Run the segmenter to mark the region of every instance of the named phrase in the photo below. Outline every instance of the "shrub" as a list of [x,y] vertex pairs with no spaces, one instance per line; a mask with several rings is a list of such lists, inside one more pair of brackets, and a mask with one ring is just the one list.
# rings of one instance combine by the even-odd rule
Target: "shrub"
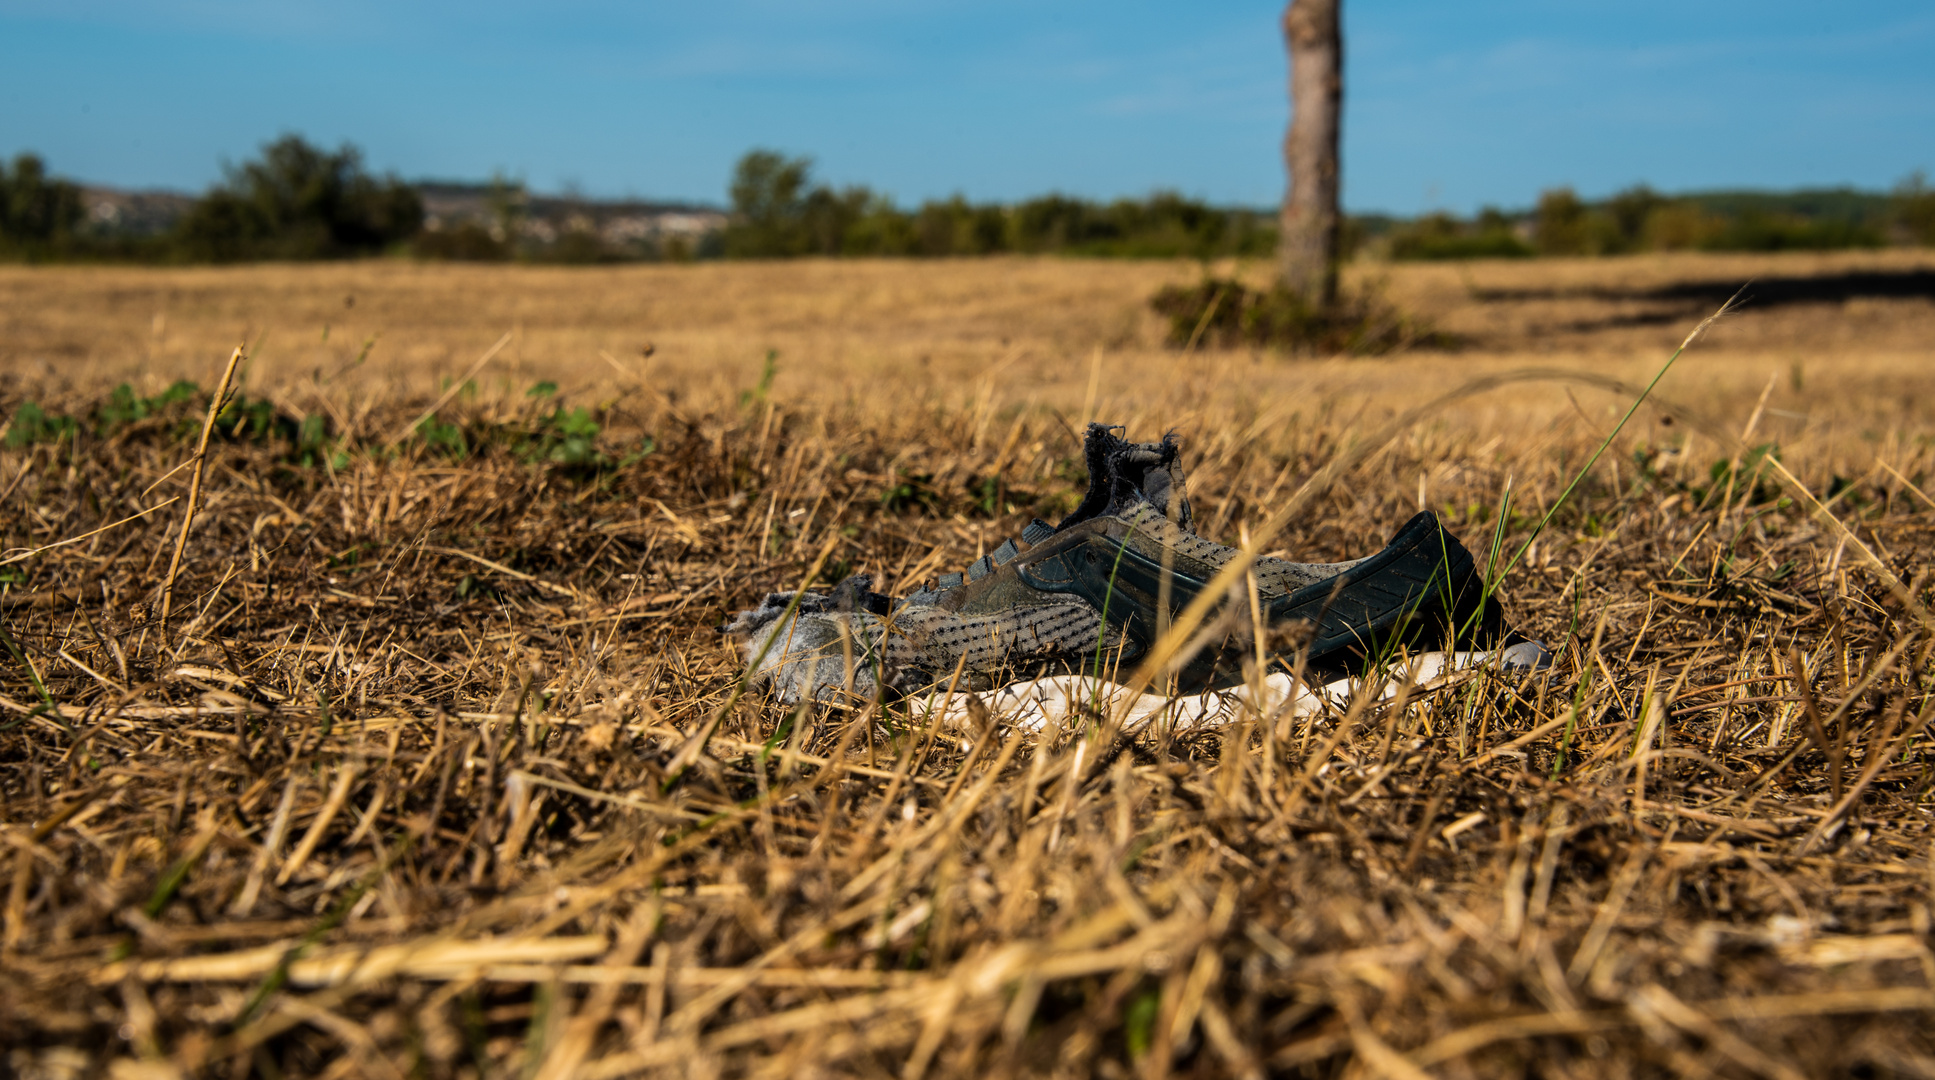
[[1535,238],[1539,253],[1550,255],[1575,255],[1588,253],[1590,237],[1587,209],[1570,188],[1560,188],[1542,192],[1535,215]]
[[929,256],[983,255],[1001,251],[1006,249],[1007,211],[998,205],[971,205],[959,194],[946,201],[929,201],[920,208],[913,220],[914,250],[919,254]]
[[1935,246],[1935,190],[1930,189],[1923,174],[1917,171],[1897,188],[1895,195],[1895,219],[1911,242],[1927,246]]
[[1732,251],[1833,250],[1881,246],[1883,239],[1878,231],[1846,221],[1830,220],[1811,220],[1795,215],[1751,211],[1725,222],[1710,234],[1701,246],[1709,250]]
[[741,257],[776,257],[803,254],[807,248],[805,210],[811,158],[788,159],[776,152],[756,149],[739,159],[729,190],[734,218],[724,234],[726,255]]
[[1457,340],[1396,309],[1374,288],[1344,294],[1329,308],[1308,305],[1299,295],[1277,286],[1257,291],[1233,279],[1206,277],[1193,286],[1166,286],[1151,298],[1150,307],[1170,321],[1166,344],[1177,348],[1257,346],[1327,354],[1379,355],[1412,346],[1452,348]]
[[393,176],[378,180],[364,171],[360,151],[347,144],[332,154],[313,146],[298,136],[290,135],[264,147],[261,159],[227,170],[227,179],[200,199],[178,228],[178,243],[189,257],[212,261],[337,258],[375,253],[414,236],[423,224],[423,205],[416,191]]
[[583,228],[575,228],[563,232],[555,242],[538,254],[538,261],[572,265],[587,265],[607,264],[625,261],[624,254],[611,248],[596,232]]
[[1636,251],[1646,246],[1649,226],[1653,218],[1669,204],[1668,200],[1644,184],[1617,193],[1604,204],[1603,211],[1607,226],[1599,231],[1604,240],[1601,250],[1608,253]]
[[1694,204],[1677,200],[1667,202],[1653,209],[1646,221],[1643,246],[1652,250],[1667,251],[1697,249],[1709,245],[1723,225],[1721,220]]
[[1119,257],[1166,257],[1267,256],[1275,249],[1276,233],[1273,217],[1266,213],[1218,208],[1162,190],[1142,200],[1124,199],[1107,204],[1055,194],[1012,205],[971,204],[961,196],[926,203],[913,212],[900,210],[889,198],[862,185],[837,189],[812,183],[811,160],[757,149],[739,161],[730,188],[733,215],[724,237],[724,254],[735,257],[787,257],[805,255],[937,256],[982,255],[1007,251]]
[[69,241],[84,215],[79,188],[71,182],[48,176],[43,160],[30,152],[16,156],[11,169],[0,162],[0,251],[16,252],[32,257],[45,255]]
[[1398,260],[1428,260],[1526,257],[1535,253],[1531,246],[1517,235],[1510,219],[1496,209],[1486,208],[1473,223],[1465,223],[1445,213],[1433,214],[1390,230],[1388,256]]
[[[1529,219],[1536,252],[1551,255],[1607,255],[1647,251],[1702,250],[1776,251],[1845,249],[1880,246],[1891,229],[1903,239],[1913,240],[1911,220],[1935,222],[1935,199],[1914,219],[1914,189],[1904,184],[1891,201],[1850,189],[1813,189],[1788,192],[1722,191],[1666,196],[1640,184],[1597,203],[1587,203],[1567,187],[1545,191]],[[1353,220],[1394,259],[1432,259],[1509,256],[1534,251],[1519,235],[1519,221],[1489,207],[1470,221],[1439,212],[1405,223],[1374,217]]]
[[1053,251],[1079,245],[1090,246],[1121,238],[1122,233],[1116,223],[1084,201],[1059,194],[1051,194],[1017,204],[1011,214],[1010,243],[1015,250],[1025,252]]

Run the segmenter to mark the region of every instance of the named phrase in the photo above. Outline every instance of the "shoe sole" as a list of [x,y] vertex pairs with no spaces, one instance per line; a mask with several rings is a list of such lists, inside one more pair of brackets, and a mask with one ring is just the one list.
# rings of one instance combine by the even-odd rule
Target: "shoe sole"
[[[1125,697],[1123,686],[1084,675],[1054,675],[1005,685],[976,698],[989,715],[1028,731],[1052,730],[1091,721],[1097,708],[1119,720],[1128,731],[1153,723],[1183,731],[1220,726],[1246,714],[1298,718],[1347,709],[1353,697],[1367,689],[1364,679],[1348,676],[1299,684],[1279,670],[1265,677],[1260,688],[1247,684],[1175,695],[1148,693]],[[1526,641],[1496,651],[1426,652],[1393,664],[1381,688],[1372,687],[1378,701],[1390,701],[1407,688],[1430,688],[1436,679],[1472,669],[1489,669],[1509,678],[1531,677],[1551,667],[1551,654],[1538,642]],[[964,728],[976,721],[967,696],[936,689],[913,699],[915,714],[948,727]]]

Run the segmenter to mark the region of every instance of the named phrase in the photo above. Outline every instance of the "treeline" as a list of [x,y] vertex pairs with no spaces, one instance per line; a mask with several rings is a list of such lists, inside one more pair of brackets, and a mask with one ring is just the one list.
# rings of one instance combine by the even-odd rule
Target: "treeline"
[[78,184],[50,176],[38,156],[24,154],[0,171],[0,252],[29,260],[112,259],[159,262],[211,262],[326,259],[363,256],[394,250],[417,235],[423,226],[423,205],[415,189],[394,176],[376,177],[364,170],[359,150],[347,145],[332,153],[313,146],[297,136],[287,136],[265,147],[260,158],[225,170],[225,179],[193,202],[171,228],[151,235],[130,234],[92,224]]
[[1104,203],[1055,194],[1014,204],[971,203],[959,196],[906,210],[864,186],[836,189],[813,181],[811,160],[755,150],[739,160],[729,187],[731,212],[644,212],[640,207],[532,197],[521,185],[499,178],[468,201],[475,205],[455,216],[426,214],[426,192],[445,200],[459,185],[410,185],[395,176],[372,176],[353,145],[328,152],[292,135],[265,146],[258,159],[225,169],[224,181],[191,202],[169,226],[143,233],[91,219],[79,185],[51,176],[40,158],[27,153],[0,174],[0,257],[31,260],[118,260],[171,263],[325,259],[387,254],[437,260],[596,263],[666,259],[825,256],[973,256],[1009,252],[1121,257],[1267,256],[1275,248],[1274,214],[1256,210],[1219,208],[1172,193]]
[[904,211],[888,198],[861,185],[837,189],[812,182],[810,158],[788,158],[770,151],[753,151],[739,161],[729,189],[733,214],[724,234],[724,252],[728,257],[855,256],[972,256],[1011,252],[1116,257],[1170,257],[1267,256],[1277,242],[1274,214],[1254,210],[1218,208],[1168,191],[1142,199],[1102,203],[1054,194],[1013,204],[971,203],[959,195]]
[[1935,246],[1935,195],[1921,174],[1914,174],[1888,195],[1844,189],[1804,190],[1790,193],[1714,192],[1667,197],[1641,184],[1598,202],[1583,201],[1569,187],[1546,191],[1532,211],[1513,215],[1490,207],[1467,219],[1439,213],[1408,221],[1385,219],[1364,235],[1364,247],[1391,259],[1451,259],[1548,255],[1603,255],[1682,250],[1731,251],[1834,250],[1903,245]]
[[[130,229],[106,203],[89,208],[87,193],[28,153],[0,166],[0,258],[33,261],[111,260],[171,263],[325,259],[386,255],[445,260],[509,260],[565,263],[818,256],[956,257],[1014,253],[1107,257],[1269,257],[1278,235],[1274,211],[1214,206],[1170,192],[1104,203],[1055,194],[1010,204],[971,202],[960,196],[905,208],[866,186],[835,187],[814,181],[811,159],[756,149],[739,160],[728,186],[730,210],[533,197],[520,185],[499,179],[488,187],[408,183],[393,175],[372,175],[353,145],[328,152],[292,134],[265,146],[257,159],[225,169],[223,180],[198,198],[159,196],[179,205],[158,227]],[[1514,213],[1488,208],[1468,219],[1440,213],[1408,220],[1379,215],[1352,216],[1345,224],[1345,247],[1351,255],[1400,260],[1612,254],[1683,250],[1779,251],[1935,244],[1935,193],[1918,173],[1887,195],[1843,189],[1787,193],[1721,192],[1667,197],[1642,185],[1592,203],[1566,188],[1544,192],[1534,209]]]
[[20,154],[9,167],[0,160],[0,253],[33,259],[49,258],[67,251],[86,212],[78,185],[49,176],[41,159],[32,154]]

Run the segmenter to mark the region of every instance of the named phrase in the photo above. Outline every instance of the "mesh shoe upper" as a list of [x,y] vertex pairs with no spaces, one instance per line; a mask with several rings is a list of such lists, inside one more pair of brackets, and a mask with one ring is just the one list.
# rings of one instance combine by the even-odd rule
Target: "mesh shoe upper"
[[[1090,486],[1081,504],[1056,527],[1037,521],[960,574],[943,575],[938,586],[896,601],[870,592],[870,581],[850,578],[831,597],[805,593],[788,617],[789,594],[774,594],[726,628],[744,640],[757,678],[784,701],[871,696],[881,688],[909,692],[962,672],[964,688],[983,689],[1011,680],[1062,671],[1101,670],[1141,657],[1164,628],[1238,552],[1195,533],[1177,441],[1171,435],[1156,443],[1130,444],[1105,425],[1091,424],[1084,444]],[[1343,673],[1395,645],[1445,644],[1458,622],[1464,644],[1497,636],[1497,611],[1476,609],[1475,571],[1469,554],[1427,514],[1413,519],[1383,553],[1347,563],[1309,564],[1263,557],[1252,568],[1268,622],[1306,624],[1304,661],[1312,673]],[[1242,679],[1242,660],[1253,655],[1253,632],[1244,624],[1176,673],[1182,687],[1228,686]]]

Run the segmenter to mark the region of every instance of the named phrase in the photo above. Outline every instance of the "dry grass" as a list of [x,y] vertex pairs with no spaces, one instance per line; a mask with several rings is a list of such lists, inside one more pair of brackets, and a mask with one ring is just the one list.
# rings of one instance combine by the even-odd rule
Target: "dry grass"
[[[1164,354],[1140,299],[1194,267],[1037,261],[538,270],[366,266],[205,271],[1,270],[0,415],[27,399],[80,413],[117,381],[213,380],[236,334],[258,337],[245,392],[328,418],[345,458],[303,468],[278,443],[215,442],[167,627],[157,619],[181,505],[8,565],[0,621],[21,655],[0,657],[1,1045],[21,1076],[177,1070],[225,1075],[1393,1075],[1934,1074],[1928,637],[1887,576],[1926,603],[1931,534],[1928,258],[1891,254],[1784,259],[1690,258],[1403,268],[1390,293],[1477,343],[1463,354],[1292,364],[1253,354]],[[798,718],[730,694],[738,668],[714,629],[728,612],[800,580],[817,557],[901,589],[1068,505],[1080,473],[1072,428],[1091,415],[1184,433],[1199,516],[1221,538],[1255,527],[1354,438],[1464,379],[1539,365],[1594,382],[1519,382],[1428,417],[1345,473],[1273,542],[1310,559],[1362,554],[1424,502],[1482,549],[1508,476],[1516,496],[1503,538],[1512,550],[1627,404],[1602,381],[1644,382],[1718,289],[1749,275],[1781,285],[1690,353],[1505,585],[1514,620],[1560,648],[1551,676],[1518,685],[1487,676],[1290,726],[1255,716],[1219,731],[1096,742],[1086,731],[936,730],[903,706]],[[30,549],[87,533],[187,490],[194,412],[72,442],[0,451],[0,545]],[[522,395],[539,378],[599,413],[609,459],[653,436],[657,451],[620,470],[525,463],[514,443],[552,408]],[[440,411],[484,444],[460,463],[395,436],[508,329],[512,342]],[[1833,520],[1767,468],[1713,480],[1748,426]],[[753,391],[766,347],[781,351],[770,392]]]

